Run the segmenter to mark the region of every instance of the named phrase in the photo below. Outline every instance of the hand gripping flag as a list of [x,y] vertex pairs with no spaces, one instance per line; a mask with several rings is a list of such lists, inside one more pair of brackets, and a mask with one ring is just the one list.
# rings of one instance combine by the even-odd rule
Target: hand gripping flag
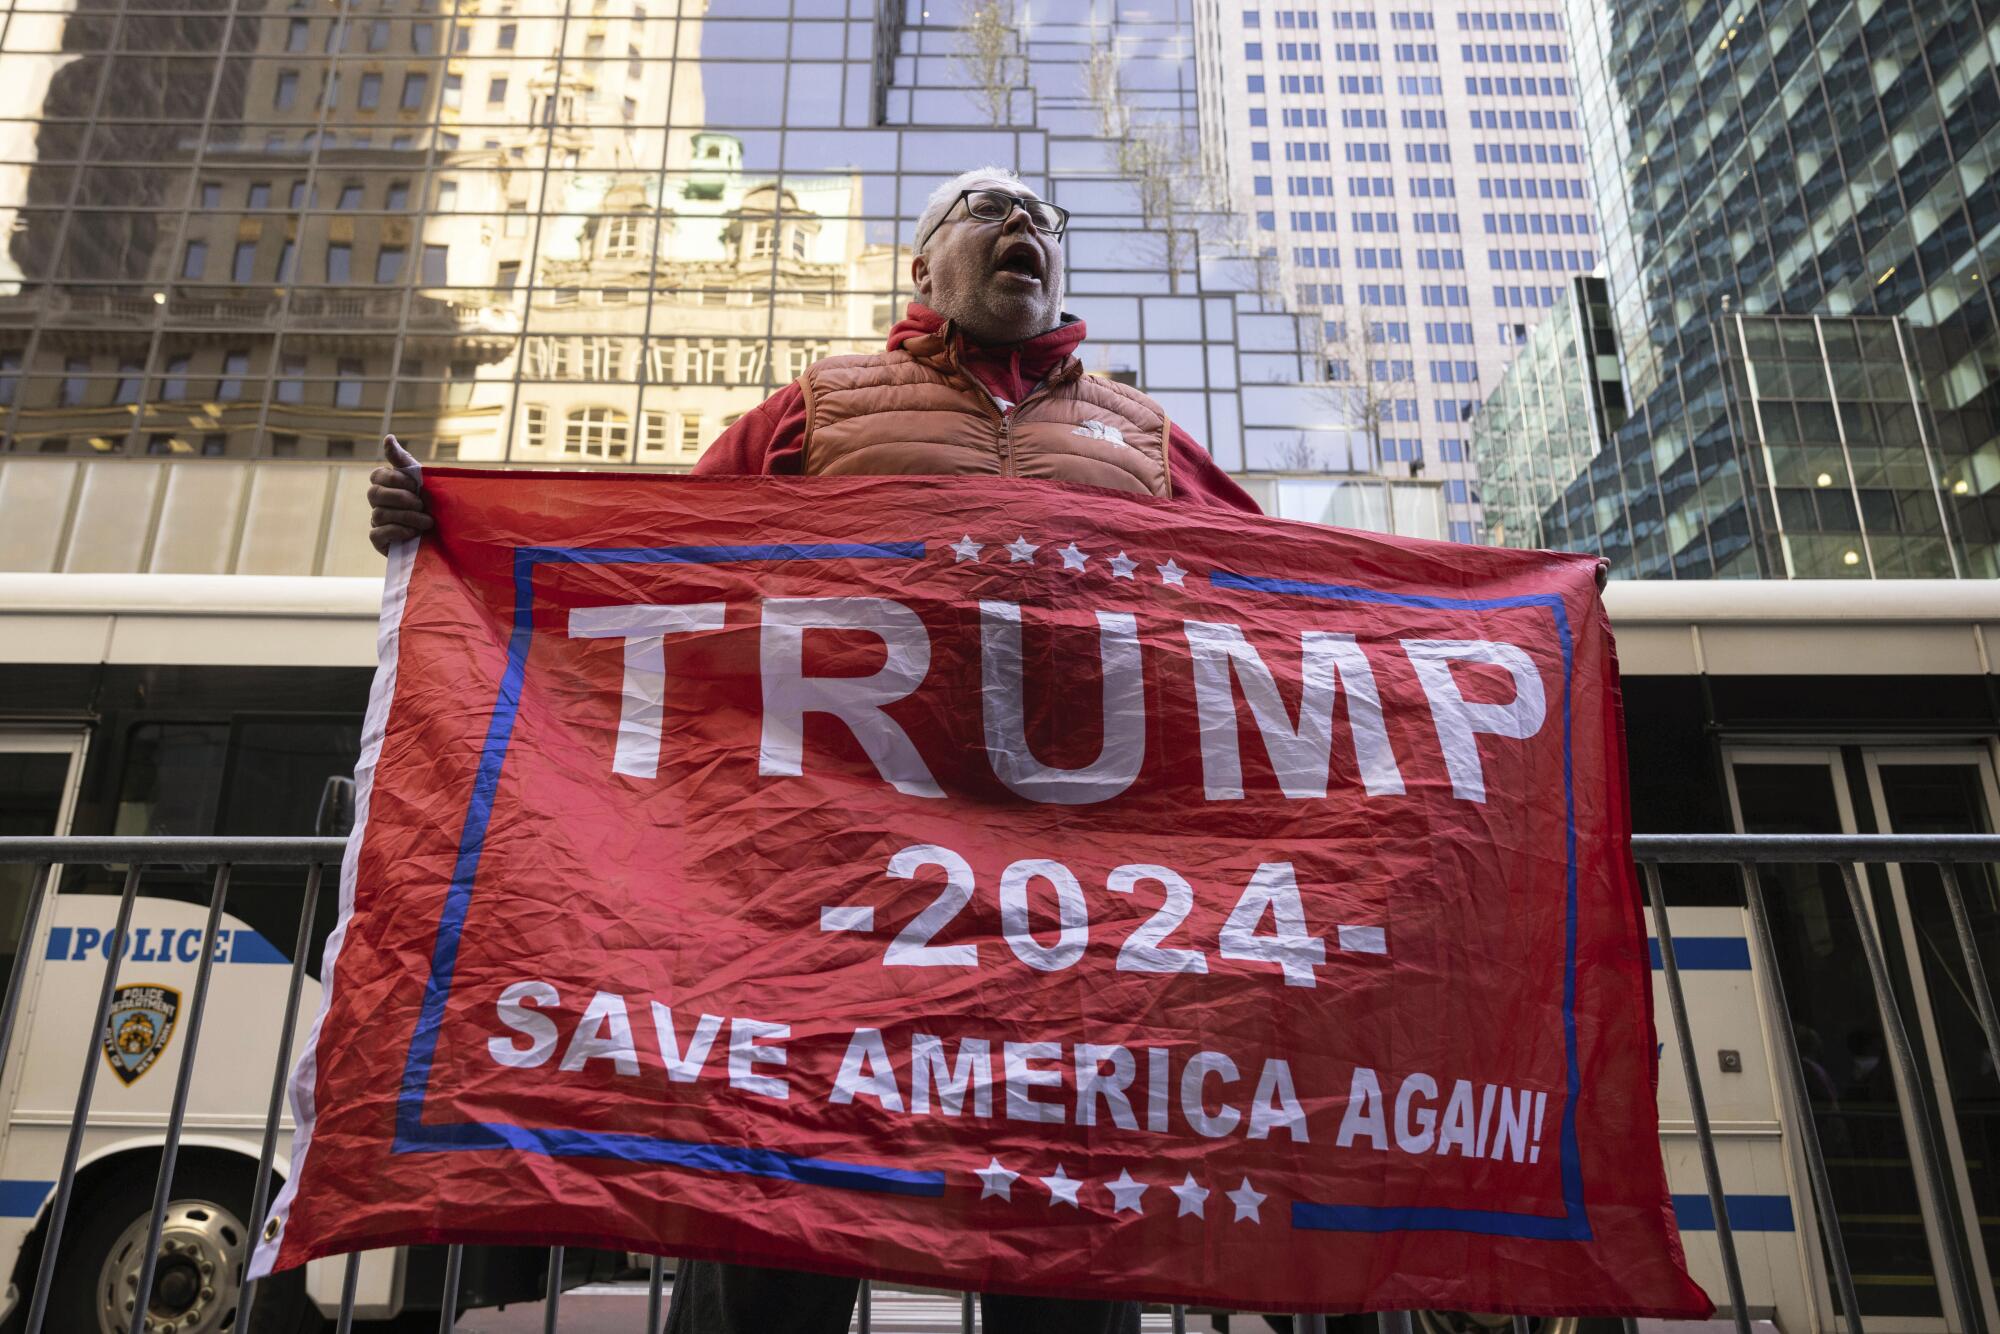
[[294,1078],[294,1171],[262,1232],[256,1272],[371,1246],[440,1241],[593,1245],[980,1289],[1332,1311],[1407,1307],[1698,1317],[1711,1305],[1685,1273],[1660,1165],[1647,956],[1632,868],[1615,657],[1589,559],[1389,538],[1058,485],[984,479],[705,479],[437,470],[426,479],[437,534],[393,553],[324,1007]]

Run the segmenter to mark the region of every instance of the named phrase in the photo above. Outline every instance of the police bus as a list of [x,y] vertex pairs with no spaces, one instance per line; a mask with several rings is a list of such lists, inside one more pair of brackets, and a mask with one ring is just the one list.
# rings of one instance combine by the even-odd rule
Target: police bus
[[[1771,867],[1765,879],[1786,1014],[1752,946],[1736,870],[1669,866],[1662,871],[1750,1314],[1790,1334],[1840,1327],[1798,1133],[1807,1116],[1818,1130],[1866,1327],[1884,1331],[2000,1330],[1993,1275],[2000,1262],[2000,1077],[1986,1051],[1933,867],[1867,867],[1869,921],[1855,922],[1836,867]],[[1607,593],[1622,662],[1635,829],[1643,832],[1992,833],[1999,811],[2000,583],[1614,583]],[[0,834],[301,835],[326,831],[328,782],[351,774],[373,661],[378,581],[321,578],[0,574]],[[0,1330],[19,1323],[42,1249],[87,1041],[100,1070],[47,1328],[108,1334],[125,1328],[181,1051],[177,1009],[191,995],[211,874],[206,867],[148,873],[108,1030],[90,1035],[123,867],[68,866],[30,941],[20,935],[33,885],[27,867],[0,866],[0,975],[22,987],[19,1017],[0,1083]],[[251,1195],[302,900],[303,871],[237,868],[223,922],[152,1308],[191,1334],[233,1329]],[[1661,1133],[1677,1212],[1695,1276],[1720,1300],[1726,1289],[1687,1096],[1661,995]],[[361,1265],[356,1314],[382,1328],[435,1329],[444,1273],[440,1250],[372,1252]],[[545,1283],[546,1251],[468,1248],[459,1299],[464,1307],[534,1299]],[[258,1329],[310,1330],[339,1304],[342,1265],[318,1261],[258,1297]],[[1917,1052],[1921,1089],[1909,1089],[1886,1051],[1859,943],[1864,928],[1882,941]],[[2000,898],[1987,868],[1966,868],[1964,886],[1988,974],[2000,963]],[[309,971],[293,1051],[319,1007],[318,964],[336,905],[326,893],[307,932]],[[1926,1108],[1948,1169],[1935,1189],[1912,1165],[1912,1107]],[[568,1252],[564,1282],[612,1275],[626,1256]],[[1417,1327],[1437,1332],[1507,1327],[1479,1313],[1425,1312]],[[1801,1051],[1805,1106],[1793,1107],[1777,1037],[1789,1030]],[[1947,1247],[1974,1281],[1969,1311],[1941,1278]],[[1547,1334],[1585,1334],[1606,1324],[1551,1316],[1534,1323]]]

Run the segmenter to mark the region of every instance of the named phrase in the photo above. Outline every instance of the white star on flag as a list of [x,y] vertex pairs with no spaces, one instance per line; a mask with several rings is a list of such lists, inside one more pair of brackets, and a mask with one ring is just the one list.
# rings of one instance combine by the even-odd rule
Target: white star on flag
[[1037,544],[1029,543],[1023,534],[1013,542],[1004,545],[1014,563],[1029,562],[1038,548]]
[[1138,562],[1127,556],[1125,552],[1122,550],[1109,559],[1114,577],[1132,579]]
[[976,1169],[975,1174],[984,1182],[980,1198],[997,1197],[1011,1201],[1011,1184],[1020,1174],[1007,1169],[998,1162],[997,1157],[992,1157],[986,1168]]
[[1169,584],[1179,586],[1184,586],[1183,581],[1187,571],[1178,566],[1171,556],[1168,561],[1157,566],[1163,585]]
[[1235,1207],[1234,1221],[1242,1221],[1246,1218],[1261,1224],[1259,1206],[1269,1197],[1254,1190],[1246,1176],[1238,1189],[1225,1193]]
[[1198,1217],[1204,1217],[1204,1202],[1211,1192],[1198,1184],[1189,1172],[1181,1185],[1168,1187],[1179,1201],[1176,1217],[1192,1214]]
[[1146,1184],[1137,1182],[1129,1176],[1129,1170],[1121,1170],[1120,1178],[1106,1184],[1114,1199],[1114,1213],[1128,1209],[1136,1213],[1144,1213],[1139,1199],[1148,1188]]
[[1039,1178],[1043,1185],[1051,1192],[1051,1204],[1065,1203],[1073,1207],[1079,1207],[1078,1194],[1082,1181],[1068,1178],[1061,1164],[1053,1176]]
[[981,544],[975,543],[967,533],[960,541],[948,545],[955,555],[955,562],[976,561],[982,548]]
[[1073,541],[1059,551],[1065,569],[1074,570],[1083,570],[1088,558]]

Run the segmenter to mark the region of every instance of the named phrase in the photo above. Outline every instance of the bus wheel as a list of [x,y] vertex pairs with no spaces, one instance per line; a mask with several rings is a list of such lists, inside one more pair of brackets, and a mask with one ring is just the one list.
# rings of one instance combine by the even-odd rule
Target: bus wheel
[[[251,1178],[247,1172],[222,1174],[191,1164],[177,1175],[177,1190],[167,1209],[144,1330],[153,1334],[309,1334],[325,1325],[305,1294],[302,1268],[260,1283],[250,1331],[237,1330],[244,1276],[250,1256],[251,1235],[241,1218],[248,1213]],[[152,1172],[140,1172],[132,1179],[110,1182],[71,1214],[80,1223],[66,1240],[55,1278],[49,1329],[128,1334],[132,1327],[151,1206]]]

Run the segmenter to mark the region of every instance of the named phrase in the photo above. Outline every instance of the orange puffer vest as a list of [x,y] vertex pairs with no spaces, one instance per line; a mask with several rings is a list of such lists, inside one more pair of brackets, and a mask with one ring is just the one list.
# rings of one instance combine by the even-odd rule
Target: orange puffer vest
[[1081,363],[1072,356],[1010,412],[1003,414],[986,389],[957,361],[948,327],[881,353],[830,357],[811,365],[802,378],[806,416],[802,471],[809,475],[959,475],[1025,477],[1080,483],[1163,497],[1170,496],[1168,457],[1169,421],[1161,406],[1134,388],[1083,373]]

